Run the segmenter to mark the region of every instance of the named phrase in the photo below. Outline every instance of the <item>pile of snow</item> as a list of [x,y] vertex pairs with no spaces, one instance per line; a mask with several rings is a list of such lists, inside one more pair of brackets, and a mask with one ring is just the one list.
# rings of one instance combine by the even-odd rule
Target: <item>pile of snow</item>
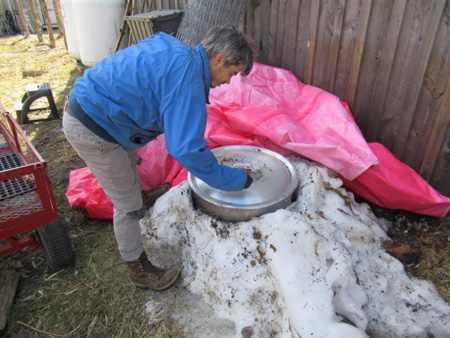
[[341,188],[342,182],[329,169],[294,155],[288,158],[298,170],[300,181],[298,197],[289,207],[246,222],[235,223],[220,221],[193,208],[187,181],[174,188],[160,198],[141,223],[147,249],[153,261],[162,265],[182,265],[182,279],[175,287],[164,292],[153,293],[148,305],[149,318],[153,321],[171,302],[172,316],[193,337],[280,337],[426,337],[430,335],[441,337],[450,337],[450,306],[438,294],[431,282],[409,278],[404,271],[403,265],[383,250],[382,243],[389,239],[386,234],[387,222],[376,218],[366,204],[358,204],[350,193]]

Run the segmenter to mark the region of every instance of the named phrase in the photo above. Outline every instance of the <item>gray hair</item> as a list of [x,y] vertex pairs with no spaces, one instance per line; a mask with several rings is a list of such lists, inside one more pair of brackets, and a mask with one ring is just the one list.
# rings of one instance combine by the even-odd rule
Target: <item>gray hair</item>
[[254,51],[251,43],[242,32],[237,29],[232,25],[227,25],[223,26],[217,26],[210,29],[200,43],[210,58],[220,53],[226,54],[225,65],[239,65],[242,69],[241,73],[245,76],[249,74],[253,66]]

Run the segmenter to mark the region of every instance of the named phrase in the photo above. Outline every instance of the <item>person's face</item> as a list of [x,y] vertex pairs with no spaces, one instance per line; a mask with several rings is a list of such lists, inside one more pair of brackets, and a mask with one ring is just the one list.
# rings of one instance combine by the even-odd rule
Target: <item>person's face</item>
[[226,55],[222,53],[218,54],[211,59],[210,58],[211,80],[210,87],[213,88],[219,86],[223,84],[230,84],[231,78],[241,72],[242,68],[238,65],[231,65],[225,66],[225,59]]

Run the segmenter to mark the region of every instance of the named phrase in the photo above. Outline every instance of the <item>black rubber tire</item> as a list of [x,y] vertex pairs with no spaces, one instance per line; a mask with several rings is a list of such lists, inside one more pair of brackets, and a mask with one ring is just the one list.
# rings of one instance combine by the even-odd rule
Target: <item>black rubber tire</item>
[[71,241],[65,229],[58,220],[36,229],[39,239],[43,246],[48,266],[54,272],[64,269],[74,264],[75,258]]

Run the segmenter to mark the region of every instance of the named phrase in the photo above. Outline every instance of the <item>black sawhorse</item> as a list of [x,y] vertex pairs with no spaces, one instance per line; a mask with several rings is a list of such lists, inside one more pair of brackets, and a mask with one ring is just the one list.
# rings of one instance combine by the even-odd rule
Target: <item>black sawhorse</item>
[[[55,118],[59,118],[59,116],[49,83],[33,83],[28,85],[27,86],[27,91],[23,96],[21,101],[17,101],[15,107],[18,120],[18,123],[21,124],[29,123],[30,121],[28,118],[28,113],[32,111],[44,110],[51,109],[51,115],[46,119],[35,120],[37,121],[46,120]],[[49,105],[48,107],[31,109],[33,102],[43,97],[46,97],[48,101]]]

